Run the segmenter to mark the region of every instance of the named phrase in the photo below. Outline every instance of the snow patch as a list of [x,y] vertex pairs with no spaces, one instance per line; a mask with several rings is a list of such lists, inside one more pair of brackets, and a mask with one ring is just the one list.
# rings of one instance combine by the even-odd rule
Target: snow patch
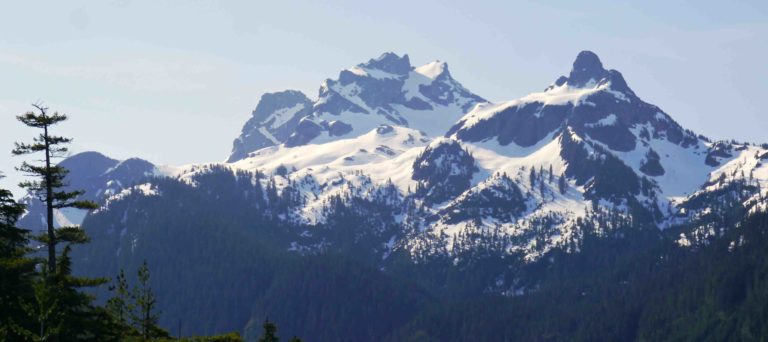
[[612,126],[616,124],[617,122],[617,117],[615,114],[611,114],[606,117],[601,119],[594,123],[588,123],[584,125],[587,127],[601,127]]
[[446,69],[446,63],[438,60],[432,62],[416,68],[415,67],[414,71],[430,79],[434,80],[442,74]]
[[284,108],[278,110],[274,112],[265,120],[263,122],[271,122],[270,126],[269,128],[273,130],[283,125],[291,119],[300,111],[304,108],[303,104],[299,103],[292,107]]

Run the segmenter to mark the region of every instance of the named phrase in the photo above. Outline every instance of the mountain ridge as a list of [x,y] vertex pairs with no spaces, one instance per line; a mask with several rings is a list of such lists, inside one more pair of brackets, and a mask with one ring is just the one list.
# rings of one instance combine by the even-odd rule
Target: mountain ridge
[[[301,206],[294,208],[289,220],[320,223],[324,221],[321,209],[329,198],[349,193],[350,188],[369,182],[374,188],[388,182],[397,188],[402,197],[427,211],[418,230],[423,234],[441,234],[466,229],[469,222],[479,220],[491,225],[499,225],[494,215],[501,215],[509,233],[529,224],[545,213],[554,212],[561,216],[561,226],[546,248],[556,247],[570,231],[569,227],[596,206],[629,213],[640,209],[653,225],[666,225],[674,215],[675,209],[704,185],[713,182],[717,168],[750,154],[766,153],[762,147],[716,143],[683,128],[659,108],[643,101],[632,91],[618,71],[605,69],[598,56],[590,51],[582,51],[577,56],[568,77],[562,76],[540,93],[533,93],[516,100],[494,104],[473,96],[461,97],[474,105],[443,134],[430,134],[388,114],[371,114],[371,107],[396,111],[397,101],[402,105],[404,86],[414,73],[434,81],[441,79],[448,83],[432,83],[428,85],[453,85],[449,92],[460,93],[464,88],[451,78],[446,63],[437,61],[418,67],[411,66],[409,57],[388,53],[340,72],[338,79],[324,81],[317,100],[312,101],[296,90],[265,94],[235,143],[230,159],[235,162],[203,164],[157,174],[189,180],[219,165],[232,170],[273,174],[284,180],[276,183],[277,188],[291,187],[306,198]],[[480,208],[462,203],[486,187],[492,188],[499,177],[505,179],[507,191],[525,194],[509,206],[523,208],[513,223],[507,214],[496,213],[485,217],[474,217],[458,208]],[[266,126],[284,142],[251,146],[256,150],[246,152],[248,137],[263,131]],[[392,96],[369,97],[362,92],[341,94],[340,90],[366,83],[370,91],[381,87],[395,91]],[[768,175],[760,163],[753,163],[749,175]],[[548,173],[548,182],[536,181],[529,173]],[[612,174],[596,172],[605,168],[626,178],[618,183]],[[457,176],[435,174],[437,170],[449,170]],[[682,173],[677,163],[684,160],[688,171]],[[452,153],[425,153],[432,148]],[[431,165],[426,174],[417,165]],[[419,98],[431,99],[421,90]],[[371,122],[360,125],[359,117]],[[293,183],[313,184],[304,188]]]
[[[310,100],[300,92],[291,90],[265,94],[239,137],[235,140],[232,154],[227,161],[232,162],[245,158],[248,153],[260,148],[282,144],[295,147],[315,141],[324,142],[361,135],[382,124],[400,125],[429,132],[433,135],[442,135],[445,128],[476,103],[487,101],[466,89],[451,77],[446,63],[437,61],[417,67],[411,65],[408,55],[399,56],[388,51],[379,57],[341,71],[336,79],[327,79],[322,82],[316,100]],[[258,120],[269,120],[280,110],[284,110],[300,101],[304,104],[301,109],[288,112],[279,127],[266,127],[266,123]],[[281,106],[275,106],[270,102],[273,97],[289,96],[297,97]]]

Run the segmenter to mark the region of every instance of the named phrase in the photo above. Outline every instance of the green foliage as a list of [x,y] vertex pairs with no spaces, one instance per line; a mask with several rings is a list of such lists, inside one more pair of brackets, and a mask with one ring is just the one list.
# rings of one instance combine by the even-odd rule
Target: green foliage
[[114,295],[106,301],[105,309],[115,322],[118,329],[121,330],[121,335],[128,336],[138,336],[138,331],[131,326],[129,320],[131,314],[135,308],[135,305],[132,300],[132,294],[128,286],[124,271],[122,269],[114,280],[114,284],[110,287],[110,291],[113,291]]
[[135,302],[132,306],[134,310],[129,311],[132,324],[139,332],[141,337],[147,340],[159,337],[167,337],[168,333],[158,326],[158,322],[160,315],[157,311],[157,301],[149,282],[150,278],[149,268],[146,261],[139,267],[137,274],[138,284],[134,289],[132,296]]
[[21,303],[24,313],[17,317],[24,322],[14,326],[14,331],[27,339],[42,341],[52,339],[63,341],[77,340],[108,341],[116,338],[113,332],[115,328],[114,323],[103,309],[92,305],[93,297],[82,292],[82,288],[97,286],[103,283],[104,279],[93,279],[71,276],[71,260],[69,256],[72,247],[67,245],[62,252],[55,275],[47,275],[47,269],[43,268],[40,274],[35,277],[32,285],[33,295],[31,299],[22,299]]
[[271,287],[253,306],[253,317],[245,332],[245,337],[256,337],[262,335],[264,318],[267,316],[283,330],[301,336],[312,336],[314,340],[329,341],[362,341],[375,340],[408,321],[418,309],[428,302],[428,295],[414,286],[410,286],[403,279],[394,279],[364,264],[348,260],[340,256],[319,256],[306,258],[286,269],[275,278]]
[[277,336],[277,328],[275,324],[271,322],[267,318],[262,325],[263,329],[263,333],[261,337],[256,341],[261,342],[279,342],[279,338]]
[[[120,322],[114,320],[105,309],[94,305],[92,296],[85,293],[83,289],[99,286],[106,281],[101,278],[80,277],[72,275],[72,260],[70,256],[73,245],[88,242],[88,236],[78,227],[61,227],[54,229],[53,215],[55,210],[67,208],[92,209],[96,207],[94,203],[78,199],[84,192],[63,190],[68,170],[55,164],[54,159],[62,157],[68,150],[63,146],[72,140],[50,134],[50,127],[66,120],[66,115],[55,113],[49,116],[47,108],[35,104],[38,113],[28,112],[17,119],[27,126],[43,130],[31,143],[16,143],[13,155],[26,155],[42,153],[44,164],[36,165],[23,162],[18,169],[37,179],[19,184],[45,204],[47,214],[46,219],[47,233],[35,238],[47,246],[48,258],[44,268],[37,272],[28,266],[28,279],[10,279],[17,288],[21,288],[15,299],[21,309],[16,311],[13,303],[3,303],[3,309],[14,310],[13,318],[8,324],[12,335],[29,340],[55,340],[60,341],[83,340],[105,341],[116,340],[121,336]],[[20,213],[20,208],[13,206],[8,193],[3,192],[3,234],[13,232],[12,227]],[[28,250],[21,249],[26,240],[15,241],[16,266],[24,263],[19,261]],[[63,243],[63,248],[56,248]]]
[[84,193],[80,191],[66,191],[61,189],[65,186],[65,177],[68,172],[65,168],[55,165],[53,159],[63,157],[68,150],[64,145],[70,143],[72,139],[49,134],[52,126],[67,120],[67,116],[60,113],[48,114],[48,108],[37,105],[33,105],[38,112],[29,112],[17,117],[20,122],[29,127],[40,129],[43,132],[30,143],[16,143],[12,153],[17,155],[43,154],[43,165],[37,165],[23,162],[18,170],[38,179],[22,182],[20,186],[26,188],[41,201],[45,202],[47,214],[46,216],[47,234],[40,237],[40,241],[48,245],[48,271],[51,276],[56,272],[56,247],[59,239],[66,242],[83,242],[85,238],[74,233],[72,229],[61,229],[57,232],[54,228],[53,216],[54,210],[66,208],[95,209],[97,204],[89,201],[77,200]]
[[25,314],[30,318],[30,322],[34,323],[34,327],[39,327],[39,330],[25,328],[20,325],[14,325],[12,329],[22,338],[35,341],[44,341],[59,334],[62,329],[61,310],[58,300],[52,286],[49,286],[44,279],[39,279],[32,284],[32,288],[34,292],[34,302],[21,302]]
[[[280,339],[277,335],[277,327],[272,321],[271,323],[268,319],[264,321],[262,326],[263,330],[261,337],[256,341],[261,342],[279,342]],[[288,342],[301,342],[301,339],[294,336]]]
[[24,308],[21,304],[33,297],[32,286],[35,260],[26,256],[31,251],[28,247],[28,231],[16,227],[15,225],[24,210],[24,206],[14,200],[10,191],[0,188],[0,340],[13,339],[18,336],[13,332],[25,324],[18,319],[23,316]]

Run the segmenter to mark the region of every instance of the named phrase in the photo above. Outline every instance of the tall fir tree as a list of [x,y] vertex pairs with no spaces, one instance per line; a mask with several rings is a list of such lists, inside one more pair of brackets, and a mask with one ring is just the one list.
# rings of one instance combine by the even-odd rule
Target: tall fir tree
[[19,185],[27,189],[46,205],[46,221],[47,231],[44,236],[40,236],[39,240],[47,245],[48,259],[47,258],[48,275],[56,274],[56,245],[61,240],[66,241],[71,238],[70,242],[82,242],[81,234],[74,231],[75,227],[62,227],[58,233],[54,225],[54,211],[62,208],[96,209],[94,202],[78,200],[84,191],[66,191],[64,180],[68,171],[55,163],[55,159],[64,157],[68,150],[64,145],[70,143],[73,139],[50,134],[50,129],[55,125],[67,120],[67,115],[56,112],[49,114],[48,108],[37,104],[33,105],[37,112],[31,111],[16,117],[20,122],[29,127],[38,129],[42,131],[31,143],[16,143],[12,153],[17,155],[43,154],[42,165],[23,162],[18,170],[37,179],[23,182]]
[[[16,327],[18,332],[33,340],[38,339],[57,341],[80,340],[111,340],[113,327],[105,309],[93,305],[93,297],[80,290],[85,287],[92,287],[105,283],[106,279],[94,279],[73,276],[70,255],[72,245],[89,242],[85,232],[77,226],[63,226],[56,228],[54,224],[54,214],[57,209],[72,208],[87,210],[97,208],[95,203],[78,199],[85,192],[66,190],[65,178],[68,171],[56,163],[56,159],[63,158],[68,151],[66,145],[73,139],[52,135],[50,131],[53,126],[68,119],[66,115],[57,113],[49,114],[47,108],[40,105],[32,105],[36,110],[17,117],[20,122],[29,127],[43,131],[29,143],[16,143],[12,153],[16,156],[42,154],[41,164],[31,164],[25,161],[16,169],[35,179],[19,184],[46,205],[46,232],[33,237],[47,246],[47,258],[44,263],[44,267],[35,279],[32,287],[34,296],[26,301],[20,299],[28,320],[35,323],[36,329],[26,329],[20,325]],[[60,255],[56,255],[58,244],[64,244]]]

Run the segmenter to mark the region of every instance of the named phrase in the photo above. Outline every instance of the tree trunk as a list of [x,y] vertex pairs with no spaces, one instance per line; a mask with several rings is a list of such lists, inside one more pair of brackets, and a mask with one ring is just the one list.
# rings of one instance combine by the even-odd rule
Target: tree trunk
[[56,240],[53,219],[53,193],[51,169],[51,157],[49,140],[48,135],[48,128],[46,125],[44,128],[45,152],[45,163],[46,201],[47,212],[48,258],[48,264],[49,276],[54,274],[56,270]]

